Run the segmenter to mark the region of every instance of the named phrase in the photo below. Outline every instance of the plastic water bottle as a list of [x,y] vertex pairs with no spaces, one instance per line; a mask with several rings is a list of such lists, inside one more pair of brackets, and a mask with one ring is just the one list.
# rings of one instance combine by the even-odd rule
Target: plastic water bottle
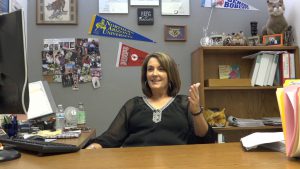
[[56,113],[56,124],[55,126],[56,130],[63,130],[65,126],[65,118],[64,109],[62,104],[59,104],[58,107],[58,109]]
[[86,114],[83,103],[81,101],[78,105],[77,119],[77,123],[78,127],[84,127],[86,123]]

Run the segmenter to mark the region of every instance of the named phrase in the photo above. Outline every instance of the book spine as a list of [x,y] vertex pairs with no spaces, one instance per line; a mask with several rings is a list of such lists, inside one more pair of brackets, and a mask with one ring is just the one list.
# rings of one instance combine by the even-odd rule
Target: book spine
[[267,76],[267,71],[269,63],[269,57],[273,55],[267,54],[264,53],[262,56],[259,69],[257,77],[255,84],[259,86],[264,86],[265,77]]
[[283,53],[282,56],[282,64],[281,71],[282,69],[282,74],[281,79],[282,77],[281,81],[283,85],[285,80],[290,78],[290,64],[289,57],[289,53]]
[[263,86],[265,86],[269,85],[269,79],[271,74],[271,70],[273,65],[274,60],[273,62],[275,55],[271,54],[273,55],[268,55],[268,61],[267,66],[268,64],[267,68],[264,80]]
[[263,55],[257,55],[254,63],[253,72],[252,70],[250,75],[251,79],[251,86],[255,86],[255,84],[257,77],[259,69],[262,56]]
[[290,67],[290,71],[289,74],[290,72],[290,77],[291,79],[295,79],[296,78],[295,71],[295,62],[294,53],[289,53],[289,61],[290,65],[289,63]]
[[267,85],[272,86],[275,78],[277,68],[278,60],[278,55],[274,55],[272,64],[269,76]]

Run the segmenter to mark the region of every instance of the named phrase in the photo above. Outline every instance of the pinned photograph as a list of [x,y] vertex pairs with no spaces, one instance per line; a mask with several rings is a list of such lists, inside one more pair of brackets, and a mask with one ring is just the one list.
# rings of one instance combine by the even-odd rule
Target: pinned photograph
[[79,90],[78,77],[78,76],[75,72],[73,75],[73,81],[72,90]]
[[94,88],[98,88],[101,87],[100,83],[100,79],[97,77],[92,77],[92,83]]
[[97,77],[100,81],[102,77],[101,58],[99,46],[100,44],[99,39],[95,38],[62,38],[60,39],[44,39],[43,49],[42,54],[42,65],[43,75],[44,79],[50,82],[61,82],[63,85],[63,87],[72,87],[73,90],[79,90],[79,84],[82,83],[92,82],[92,77]]

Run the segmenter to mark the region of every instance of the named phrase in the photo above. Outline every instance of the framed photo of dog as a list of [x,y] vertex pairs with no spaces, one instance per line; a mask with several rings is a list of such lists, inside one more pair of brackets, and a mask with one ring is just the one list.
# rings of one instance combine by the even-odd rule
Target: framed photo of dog
[[269,46],[283,46],[283,34],[274,34],[272,35],[264,35],[263,38],[263,44]]
[[77,23],[77,0],[36,0],[36,24],[71,24],[76,25]]

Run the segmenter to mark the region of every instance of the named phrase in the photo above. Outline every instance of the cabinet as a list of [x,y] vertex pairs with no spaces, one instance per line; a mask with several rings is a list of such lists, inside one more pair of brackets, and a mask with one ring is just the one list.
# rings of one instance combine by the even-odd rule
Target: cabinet
[[[254,46],[211,46],[209,47],[200,47],[192,53],[192,61],[191,65],[192,83],[201,82],[200,91],[200,101],[203,106],[207,108],[225,108],[225,112],[227,116],[230,115],[242,118],[254,118],[269,117],[273,116],[278,117],[280,116],[276,98],[276,88],[279,86],[269,86],[261,87],[257,86],[253,87],[252,86],[246,87],[226,87],[222,86],[216,87],[209,87],[204,84],[209,79],[219,79],[218,66],[223,65],[230,64],[228,65],[236,64],[240,66],[240,74],[241,78],[248,78],[254,61],[253,59],[242,59],[242,57],[256,53],[260,51],[277,51],[281,50],[291,52],[295,54],[295,62],[296,78],[300,78],[299,50],[297,46]],[[242,132],[246,131],[245,128],[237,128],[227,127],[224,129],[215,129],[220,133],[225,132]],[[279,127],[260,127],[251,129],[258,131],[263,131],[266,129],[269,131],[273,129],[278,131]],[[240,139],[236,137],[234,141],[238,141]],[[225,140],[226,142],[226,135]]]

